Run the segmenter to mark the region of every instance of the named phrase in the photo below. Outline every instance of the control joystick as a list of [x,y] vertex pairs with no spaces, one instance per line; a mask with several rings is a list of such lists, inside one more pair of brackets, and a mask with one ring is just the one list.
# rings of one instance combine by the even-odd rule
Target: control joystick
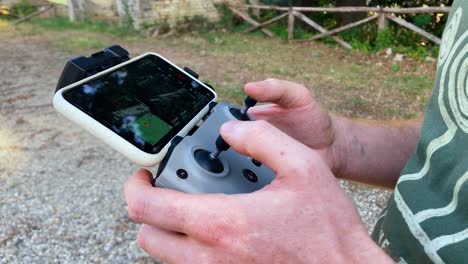
[[250,120],[250,119],[247,114],[248,109],[256,105],[257,101],[249,96],[248,95],[244,101],[244,105],[240,110],[237,108],[231,108],[230,111],[231,113],[236,119],[244,121]]
[[200,166],[204,169],[211,172],[216,173],[220,173],[224,171],[224,167],[223,164],[218,157],[222,151],[227,151],[230,147],[224,140],[220,135],[216,140],[216,150],[210,153],[209,151],[201,149],[195,151],[194,154],[195,159]]

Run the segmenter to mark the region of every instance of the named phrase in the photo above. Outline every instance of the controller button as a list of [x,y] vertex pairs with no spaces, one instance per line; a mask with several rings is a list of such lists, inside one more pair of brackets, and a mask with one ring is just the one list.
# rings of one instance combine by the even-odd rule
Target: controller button
[[187,170],[186,172],[184,169],[178,169],[176,172],[177,176],[181,179],[186,179],[188,176]]
[[261,162],[255,159],[252,159],[252,163],[256,166],[259,167],[263,164]]
[[258,180],[258,178],[254,172],[248,169],[243,169],[242,172],[245,178],[246,177],[249,181],[253,182],[257,182]]

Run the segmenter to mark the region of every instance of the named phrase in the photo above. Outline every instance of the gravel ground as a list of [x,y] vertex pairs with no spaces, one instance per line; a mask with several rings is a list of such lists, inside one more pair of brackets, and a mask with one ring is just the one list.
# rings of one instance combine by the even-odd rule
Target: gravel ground
[[[0,71],[2,75],[0,82],[0,263],[96,263],[153,263],[152,259],[137,247],[136,240],[138,225],[128,219],[123,194],[123,185],[126,179],[137,167],[90,135],[55,113],[51,105],[51,97],[62,67],[67,59],[76,55],[52,48],[38,36],[23,36],[10,32],[0,32]],[[365,224],[370,228],[390,195],[386,192],[343,181],[342,186],[354,200]]]

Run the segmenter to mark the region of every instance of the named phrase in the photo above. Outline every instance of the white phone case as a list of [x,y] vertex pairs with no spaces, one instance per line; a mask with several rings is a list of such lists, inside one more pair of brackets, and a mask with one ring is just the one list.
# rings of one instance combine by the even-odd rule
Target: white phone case
[[[79,125],[118,151],[137,164],[148,167],[156,165],[162,161],[170,145],[170,142],[157,153],[153,154],[148,153],[141,150],[123,138],[113,131],[91,117],[67,101],[63,97],[63,92],[102,75],[133,62],[147,55],[154,55],[160,57],[174,67],[185,73],[192,79],[213,93],[214,97],[213,101],[216,101],[217,97],[216,93],[210,88],[168,60],[156,53],[148,52],[125,62],[110,68],[104,71],[62,88],[56,92],[53,98],[53,104],[56,110],[67,118]],[[209,104],[201,110],[182,130],[178,132],[176,136],[184,136],[209,112]]]

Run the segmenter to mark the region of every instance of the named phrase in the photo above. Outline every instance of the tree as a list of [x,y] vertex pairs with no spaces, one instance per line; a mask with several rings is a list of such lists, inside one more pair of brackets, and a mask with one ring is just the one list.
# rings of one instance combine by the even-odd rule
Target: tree
[[403,7],[416,7],[424,5],[433,6],[439,6],[443,4],[444,5],[451,6],[453,2],[453,0],[371,0],[369,3],[370,6],[390,6],[395,5]]

